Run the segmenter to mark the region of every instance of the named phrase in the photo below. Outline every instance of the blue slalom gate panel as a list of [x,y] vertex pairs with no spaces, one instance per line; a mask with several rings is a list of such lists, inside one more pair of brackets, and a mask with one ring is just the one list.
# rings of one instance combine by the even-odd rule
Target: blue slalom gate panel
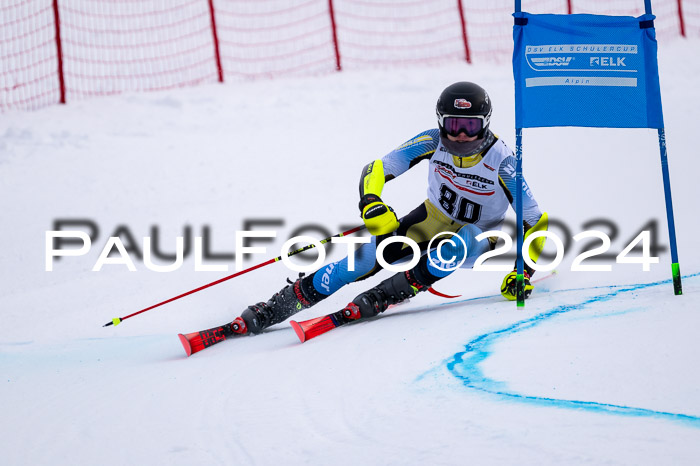
[[525,12],[515,12],[513,67],[515,82],[516,128],[566,126],[632,128],[663,128],[663,117],[659,85],[657,58],[657,45],[652,14],[646,14],[639,17],[623,16],[529,14]]

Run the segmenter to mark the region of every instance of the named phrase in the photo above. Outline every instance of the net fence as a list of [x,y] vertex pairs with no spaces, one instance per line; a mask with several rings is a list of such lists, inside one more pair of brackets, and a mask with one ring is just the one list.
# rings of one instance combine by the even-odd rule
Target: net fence
[[[458,61],[473,63],[510,61],[512,50],[512,0],[271,0],[0,0],[0,112],[12,109],[37,109],[51,104],[126,92],[162,90],[213,82],[323,74],[338,70],[427,65]],[[674,37],[700,37],[700,0],[658,0],[653,3],[656,30],[660,41]],[[522,0],[522,10],[534,13],[579,13],[638,16],[644,13],[643,0]]]

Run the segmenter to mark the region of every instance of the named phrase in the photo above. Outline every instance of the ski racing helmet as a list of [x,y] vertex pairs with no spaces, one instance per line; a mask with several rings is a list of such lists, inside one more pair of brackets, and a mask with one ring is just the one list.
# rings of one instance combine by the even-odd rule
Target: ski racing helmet
[[476,136],[481,140],[489,126],[492,109],[490,98],[485,90],[477,84],[469,82],[457,82],[447,87],[440,95],[436,105],[436,113],[440,132],[443,139],[447,135],[457,136],[461,131],[470,137]]

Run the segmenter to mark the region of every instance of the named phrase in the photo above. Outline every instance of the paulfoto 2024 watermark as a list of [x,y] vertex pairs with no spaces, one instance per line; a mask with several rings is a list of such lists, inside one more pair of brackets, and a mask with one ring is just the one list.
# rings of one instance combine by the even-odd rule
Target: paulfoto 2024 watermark
[[[658,244],[657,220],[649,220],[626,244],[619,254],[610,253],[612,241],[618,236],[619,228],[612,220],[598,218],[585,222],[582,227],[599,226],[607,230],[587,229],[572,236],[570,228],[558,220],[549,223],[560,231],[541,231],[530,234],[524,241],[522,249],[524,262],[536,271],[550,271],[560,266],[566,252],[571,251],[572,241],[583,245],[571,264],[570,270],[577,272],[611,272],[614,264],[640,264],[643,271],[649,271],[652,265],[659,262],[658,253],[667,249]],[[241,230],[235,232],[235,253],[212,254],[210,250],[210,230],[208,226],[203,227],[203,236],[193,236],[188,226],[186,234],[175,238],[175,253],[166,255],[154,246],[158,230],[150,229],[156,235],[143,237],[140,249],[134,243],[134,235],[122,225],[108,238],[92,268],[94,272],[101,271],[105,265],[126,267],[130,271],[138,271],[132,255],[141,260],[148,271],[171,272],[179,270],[190,253],[194,254],[194,272],[229,272],[229,264],[211,263],[221,259],[234,260],[236,272],[243,270],[246,259],[259,255],[269,254],[267,246],[250,246],[255,242],[272,242],[278,236],[276,230]],[[326,246],[346,245],[349,271],[354,271],[356,246],[371,242],[369,236],[330,236],[321,240],[317,236],[296,234],[283,243],[277,259],[294,272],[311,272],[321,267],[326,258]],[[45,271],[54,271],[54,261],[64,257],[76,257],[89,255],[98,232],[95,222],[82,220],[71,222],[54,222],[55,227],[71,223],[90,226],[89,233],[78,229],[53,229],[45,232]],[[408,270],[417,264],[422,254],[420,246],[408,237],[396,235],[382,240],[376,247],[376,260],[385,269],[396,272]],[[512,271],[515,255],[513,251],[514,236],[501,229],[480,233],[475,239],[480,242],[498,239],[497,246],[478,256],[471,268],[476,271]],[[429,241],[428,250],[436,250],[435,254],[428,256],[433,266],[445,271],[454,269],[464,264],[469,254],[465,241],[454,232],[440,232]],[[412,249],[412,259],[396,264],[389,264],[384,257],[384,250],[389,245],[398,242],[403,243]],[[528,253],[531,243],[542,236],[555,251],[542,253],[538,262],[533,262]],[[290,257],[310,249],[315,249],[316,258],[310,264],[307,256],[304,265],[293,261]],[[280,219],[245,221],[247,225],[279,225],[285,223]],[[327,229],[319,225],[306,224],[302,228],[326,234]],[[515,232],[515,222],[506,222],[503,229]],[[161,262],[168,260],[168,264],[158,264],[153,260],[154,256]],[[298,244],[306,244],[302,249],[291,249]],[[121,236],[127,236],[127,247]],[[301,233],[302,229],[298,228],[292,233]],[[68,244],[80,247],[65,248]]]

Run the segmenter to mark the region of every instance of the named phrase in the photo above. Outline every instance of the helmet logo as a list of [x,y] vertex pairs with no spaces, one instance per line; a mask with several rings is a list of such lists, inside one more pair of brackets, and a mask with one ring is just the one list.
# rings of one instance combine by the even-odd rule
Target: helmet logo
[[464,109],[473,107],[471,102],[467,100],[462,98],[455,99],[454,106],[454,107],[460,109]]

